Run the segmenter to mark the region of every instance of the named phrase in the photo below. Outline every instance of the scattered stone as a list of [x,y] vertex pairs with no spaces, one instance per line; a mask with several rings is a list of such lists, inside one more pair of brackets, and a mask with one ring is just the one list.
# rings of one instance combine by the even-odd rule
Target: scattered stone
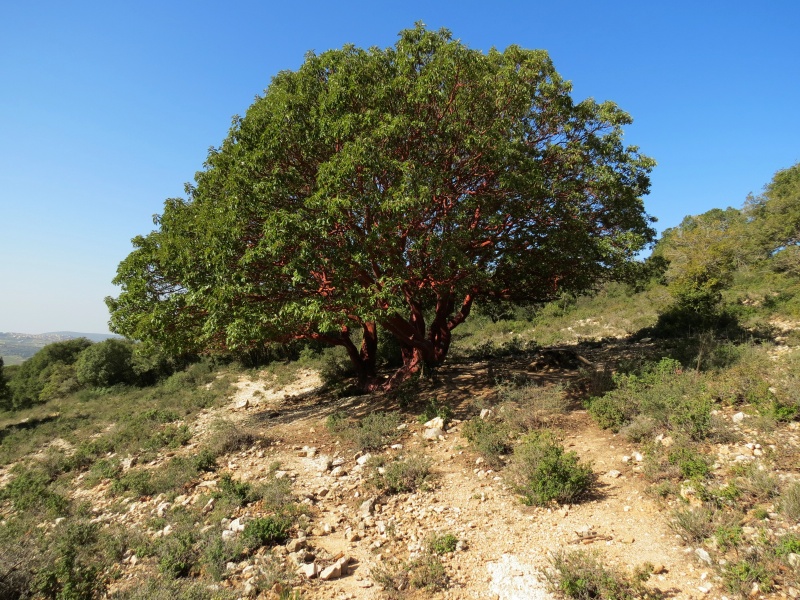
[[214,498],[211,498],[205,505],[202,510],[202,514],[206,514],[210,512],[214,509],[215,502]]
[[663,564],[657,563],[653,566],[652,573],[656,575],[657,575],[665,573],[667,571],[666,567]]
[[362,466],[366,464],[372,457],[372,454],[368,453],[365,454],[361,456],[356,460],[357,464]]
[[738,412],[732,416],[732,419],[733,423],[741,423],[744,419],[746,414],[742,412]]
[[485,408],[481,410],[480,414],[480,418],[484,420],[487,420],[493,417],[493,410],[486,408]]
[[235,408],[238,409],[247,409],[249,406],[249,399],[246,398],[236,403]]
[[305,548],[306,546],[306,538],[294,538],[289,541],[286,545],[287,552],[293,553]]
[[348,565],[350,560],[346,555],[340,558],[333,564],[327,567],[319,573],[319,579],[325,581],[338,578],[346,574]]
[[617,478],[621,476],[621,472],[617,470],[612,470],[607,473],[607,477],[613,478]]

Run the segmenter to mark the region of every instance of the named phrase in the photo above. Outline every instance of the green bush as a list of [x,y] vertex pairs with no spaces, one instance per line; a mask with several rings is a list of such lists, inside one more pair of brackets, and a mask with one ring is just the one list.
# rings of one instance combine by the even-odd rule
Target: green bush
[[595,479],[590,465],[581,464],[575,452],[565,452],[563,447],[556,440],[554,435],[548,430],[527,435],[514,450],[510,476],[516,491],[522,495],[524,504],[535,505],[545,505],[553,501],[560,503],[574,502],[589,493],[594,485]]
[[508,429],[504,424],[482,419],[478,417],[474,417],[463,424],[461,433],[464,438],[468,440],[473,448],[482,455],[490,465],[496,467],[502,465],[501,456],[509,452],[511,445],[508,435]]
[[242,540],[245,546],[253,549],[266,546],[282,543],[287,539],[291,525],[290,519],[284,516],[268,516],[270,517],[257,518],[247,522],[242,533]]
[[11,391],[11,409],[16,410],[28,407],[45,401],[49,398],[42,396],[42,392],[49,384],[51,391],[59,386],[57,382],[63,382],[65,373],[64,366],[70,367],[75,364],[80,354],[93,344],[84,337],[46,345],[33,356],[22,364],[9,383]]
[[553,590],[575,600],[592,600],[596,599],[615,600],[642,600],[663,598],[663,594],[656,590],[651,590],[643,585],[652,571],[652,565],[645,565],[634,572],[632,578],[602,564],[599,554],[595,552],[579,551],[566,552],[560,551],[550,558],[554,571],[547,577]]
[[434,534],[428,539],[427,543],[428,551],[434,554],[441,555],[455,551],[458,543],[458,538],[451,533],[446,533],[444,534]]
[[133,368],[133,343],[115,338],[111,338],[86,348],[81,354],[75,364],[75,372],[79,383],[84,386],[104,388],[119,384],[133,384],[136,378]]
[[412,492],[425,486],[431,475],[431,461],[425,456],[413,455],[401,460],[395,460],[387,463],[383,457],[372,457],[367,466],[372,472],[369,481],[371,486],[390,494]]

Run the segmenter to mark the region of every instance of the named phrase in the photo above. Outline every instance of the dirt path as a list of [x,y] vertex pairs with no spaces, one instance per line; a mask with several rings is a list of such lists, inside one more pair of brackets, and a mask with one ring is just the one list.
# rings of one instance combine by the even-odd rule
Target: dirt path
[[[238,461],[235,467],[243,478],[258,478],[266,461],[278,461],[294,482],[295,492],[313,507],[314,530],[308,545],[325,550],[329,556],[348,555],[354,565],[351,575],[327,582],[310,580],[304,596],[311,599],[336,598],[383,598],[387,597],[371,576],[372,570],[419,555],[429,534],[453,533],[466,547],[443,557],[449,581],[448,590],[434,594],[419,592],[418,597],[447,598],[543,599],[552,597],[546,590],[543,573],[549,568],[548,556],[560,550],[589,549],[601,552],[604,562],[628,571],[647,562],[657,567],[651,583],[675,598],[713,597],[710,567],[705,569],[667,526],[668,513],[646,494],[646,484],[634,455],[636,450],[615,434],[597,429],[584,410],[573,410],[560,424],[564,445],[593,464],[599,483],[597,496],[578,505],[536,509],[522,505],[497,472],[485,470],[460,434],[460,424],[455,424],[440,441],[430,442],[422,439],[423,426],[408,416],[406,430],[397,447],[385,450],[394,457],[422,452],[431,458],[436,478],[432,490],[380,499],[372,513],[363,513],[360,504],[371,496],[357,462],[358,454],[344,448],[325,432],[324,417],[335,409],[343,409],[349,414],[363,414],[373,407],[352,399],[335,405],[322,405],[312,397],[269,408],[280,412],[265,429],[267,435],[282,442],[267,456]],[[468,416],[470,399],[489,393],[482,385],[480,368],[467,376],[456,371],[444,394],[463,400],[455,404],[460,417]],[[318,467],[322,455],[330,456],[344,474],[336,476]],[[318,409],[300,418],[293,418],[310,401]],[[317,448],[314,457],[298,456],[304,446]],[[251,422],[267,423],[259,410],[250,413]],[[633,457],[624,463],[623,456]]]

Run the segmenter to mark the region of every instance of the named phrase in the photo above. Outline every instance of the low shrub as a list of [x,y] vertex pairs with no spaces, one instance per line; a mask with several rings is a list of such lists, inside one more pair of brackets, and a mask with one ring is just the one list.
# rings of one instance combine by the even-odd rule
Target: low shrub
[[430,553],[426,553],[410,561],[373,567],[371,574],[373,580],[387,590],[395,592],[406,590],[424,590],[431,592],[447,589],[448,580],[443,566],[440,559],[435,555]]
[[451,533],[445,533],[443,534],[433,534],[427,541],[427,545],[428,551],[434,554],[441,555],[455,551],[458,541],[457,537]]
[[400,416],[398,412],[378,412],[369,414],[357,422],[352,422],[340,413],[333,413],[326,419],[326,428],[332,433],[340,437],[347,442],[360,450],[372,450],[380,448],[396,439],[399,434],[398,427],[400,423]]
[[588,494],[595,484],[595,478],[590,465],[581,463],[575,452],[566,452],[550,431],[543,431],[527,435],[514,450],[510,472],[510,477],[516,491],[521,494],[524,503],[530,505],[545,505],[551,502],[566,503],[573,502]]
[[778,503],[779,510],[783,513],[786,518],[792,521],[797,522],[800,518],[800,482],[795,482],[784,489],[779,498]]
[[257,518],[247,522],[242,533],[242,541],[244,545],[251,549],[283,543],[288,537],[289,531],[292,525],[290,519],[284,516],[267,516],[269,517]]
[[597,552],[578,551],[566,552],[562,551],[553,555],[550,560],[554,570],[547,576],[553,590],[575,600],[592,600],[601,598],[611,600],[655,599],[665,597],[657,590],[648,589],[644,584],[652,573],[652,565],[645,565],[634,573],[631,578],[603,564]]
[[418,455],[413,455],[404,459],[388,462],[382,457],[374,457],[366,464],[372,472],[368,482],[377,489],[389,494],[412,492],[418,489],[424,489],[431,477],[431,461],[426,457]]
[[713,507],[709,506],[701,506],[699,507],[678,509],[673,512],[670,527],[688,543],[700,543],[712,536],[715,530],[715,511]]
[[464,423],[462,427],[461,435],[468,440],[472,447],[485,458],[490,465],[496,467],[503,464],[500,457],[508,453],[511,448],[508,429],[505,424],[474,417]]

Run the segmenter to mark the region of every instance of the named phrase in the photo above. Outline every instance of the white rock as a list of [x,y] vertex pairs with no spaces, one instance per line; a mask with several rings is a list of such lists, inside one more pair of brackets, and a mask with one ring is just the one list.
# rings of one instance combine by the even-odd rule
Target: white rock
[[238,409],[247,409],[249,406],[249,399],[246,398],[236,403],[235,408]]
[[356,460],[357,464],[362,466],[366,464],[372,456],[370,453],[366,453],[360,457]]
[[444,429],[444,419],[441,417],[435,417],[424,424],[425,427],[431,428]]
[[480,418],[484,420],[490,419],[493,415],[493,411],[491,409],[485,408],[481,410],[480,414]]
[[712,564],[712,560],[709,554],[706,550],[701,548],[697,548],[694,552],[698,559],[708,564]]
[[746,414],[742,412],[738,412],[732,416],[732,421],[735,423],[741,423],[744,419]]
[[318,565],[314,562],[311,563],[300,565],[296,572],[301,575],[309,579],[316,577],[319,573],[319,569]]
[[425,430],[423,434],[423,438],[427,440],[438,440],[439,438],[444,436],[444,431],[440,428],[430,428]]
[[615,478],[617,478],[621,476],[621,472],[617,470],[612,470],[607,473],[608,477]]

